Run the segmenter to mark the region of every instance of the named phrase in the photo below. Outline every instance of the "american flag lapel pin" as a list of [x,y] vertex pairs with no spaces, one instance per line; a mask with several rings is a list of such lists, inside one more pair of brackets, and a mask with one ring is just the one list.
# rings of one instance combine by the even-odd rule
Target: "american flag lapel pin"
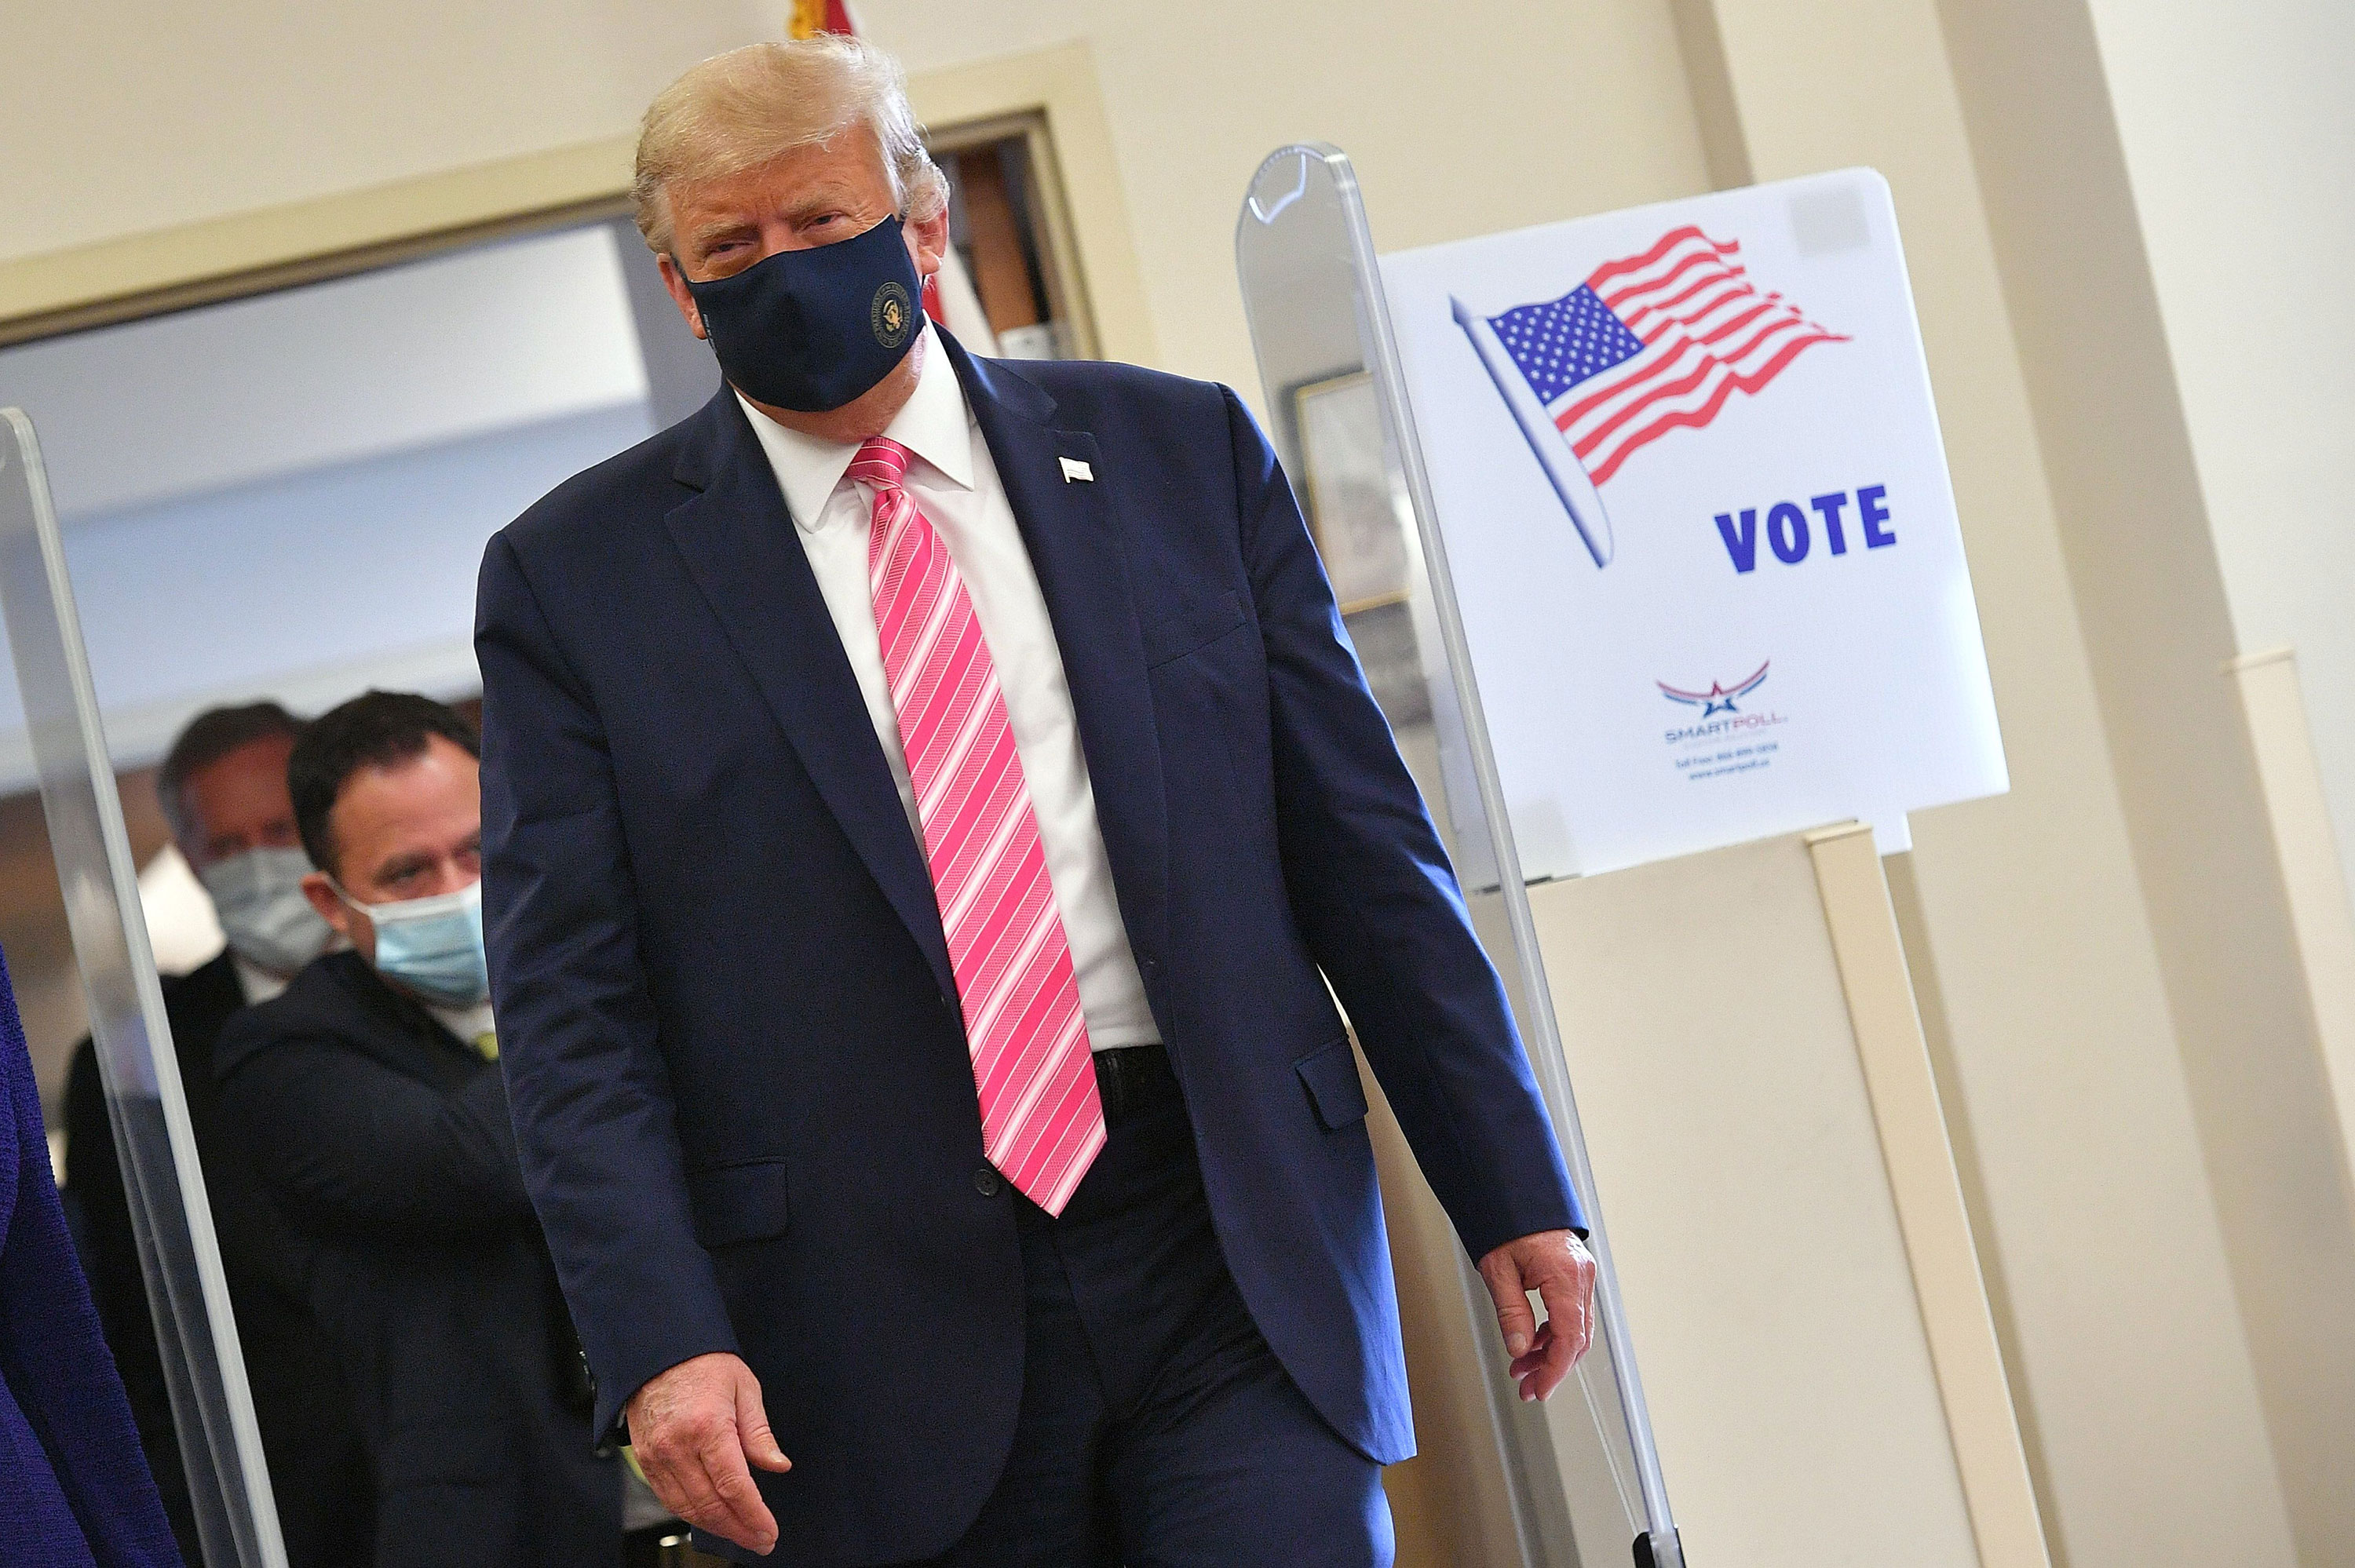
[[1086,461],[1062,456],[1060,460],[1062,475],[1065,482],[1092,482],[1093,478],[1091,465]]

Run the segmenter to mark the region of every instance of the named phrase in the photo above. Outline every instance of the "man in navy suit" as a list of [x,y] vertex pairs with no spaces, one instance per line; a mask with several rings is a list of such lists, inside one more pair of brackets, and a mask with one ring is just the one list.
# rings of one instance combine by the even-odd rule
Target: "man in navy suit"
[[503,1055],[522,1162],[598,1385],[595,1430],[629,1438],[661,1498],[730,1554],[806,1563],[1387,1563],[1380,1467],[1412,1453],[1412,1424],[1363,1090],[1337,996],[1420,1161],[1490,1285],[1524,1398],[1549,1393],[1586,1346],[1592,1276],[1578,1208],[1502,995],[1427,815],[1364,683],[1296,505],[1268,445],[1230,390],[1120,366],[975,360],[911,310],[947,247],[945,197],[887,57],[826,38],[738,50],[690,70],[649,109],[637,156],[638,222],[690,327],[710,339],[730,384],[698,415],[564,484],[492,540],[481,575],[485,907]]

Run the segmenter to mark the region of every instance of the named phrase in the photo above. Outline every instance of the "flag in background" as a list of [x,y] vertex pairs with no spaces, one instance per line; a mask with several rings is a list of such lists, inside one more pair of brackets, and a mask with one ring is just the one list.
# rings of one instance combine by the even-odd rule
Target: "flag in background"
[[1604,262],[1577,289],[1557,300],[1519,306],[1486,321],[1594,485],[1606,483],[1634,452],[1676,428],[1705,428],[1736,391],[1753,395],[1766,387],[1809,345],[1847,340],[1807,319],[1778,292],[1762,292],[1748,278],[1737,241],[1714,241],[1695,226],[1674,229],[1639,255]]
[[[948,247],[939,270],[923,283],[922,302],[927,314],[946,327],[970,353],[996,357],[1000,348],[954,245]],[[786,28],[789,37],[797,41],[823,32],[858,36],[846,0],[794,0]]]
[[787,26],[789,37],[797,42],[821,32],[831,32],[855,36],[856,30],[844,0],[794,0]]

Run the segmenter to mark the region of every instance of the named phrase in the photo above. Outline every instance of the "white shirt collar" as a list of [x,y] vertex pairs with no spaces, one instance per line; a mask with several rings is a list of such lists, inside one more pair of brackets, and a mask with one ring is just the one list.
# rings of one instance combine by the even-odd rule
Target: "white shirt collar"
[[273,999],[289,988],[290,980],[262,969],[231,949],[233,968],[247,1005],[255,1005]]
[[[970,412],[952,364],[928,322],[924,329],[923,359],[916,389],[884,432],[955,487],[971,490],[974,479]],[[805,533],[817,531],[826,505],[854,458],[860,444],[826,441],[782,426],[755,408],[739,392],[738,398],[780,482],[792,520]]]
[[482,1034],[496,1033],[495,1014],[488,1001],[465,1007],[447,1007],[430,1003],[426,1004],[427,1011],[453,1035],[470,1046],[474,1045]]

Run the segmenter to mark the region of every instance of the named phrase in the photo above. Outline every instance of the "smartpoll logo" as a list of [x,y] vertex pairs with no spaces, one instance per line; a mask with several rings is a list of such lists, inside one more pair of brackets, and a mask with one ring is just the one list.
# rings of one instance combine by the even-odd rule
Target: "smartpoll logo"
[[1687,751],[1677,758],[1677,768],[1695,779],[1766,767],[1778,746],[1763,733],[1788,723],[1785,715],[1771,708],[1742,707],[1766,682],[1772,665],[1769,659],[1746,677],[1729,684],[1713,678],[1708,690],[1689,689],[1656,680],[1655,683],[1665,699],[1678,705],[1701,709],[1696,722],[1666,729],[1663,736],[1664,745]]
[[1738,713],[1736,699],[1746,696],[1764,683],[1771,664],[1770,661],[1762,663],[1757,671],[1730,689],[1714,681],[1707,693],[1687,691],[1656,681],[1662,694],[1670,701],[1689,705],[1703,705],[1703,718],[1721,713]]

